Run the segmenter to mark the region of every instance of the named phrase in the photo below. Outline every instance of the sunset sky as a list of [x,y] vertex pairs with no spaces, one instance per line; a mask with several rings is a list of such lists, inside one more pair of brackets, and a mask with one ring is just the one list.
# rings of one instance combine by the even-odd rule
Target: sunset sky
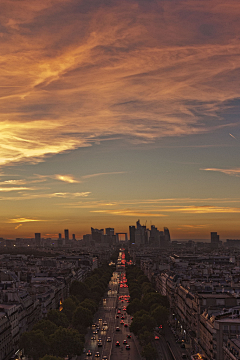
[[67,228],[79,239],[93,227],[98,228],[114,227],[117,232],[128,232],[128,225],[134,225],[138,219],[149,227],[153,224],[161,230],[165,226],[169,228],[172,239],[210,239],[210,231],[217,231],[221,240],[240,237],[240,0],[60,0],[0,0],[0,163],[0,238],[33,237],[35,232],[41,232],[43,237],[55,237]]

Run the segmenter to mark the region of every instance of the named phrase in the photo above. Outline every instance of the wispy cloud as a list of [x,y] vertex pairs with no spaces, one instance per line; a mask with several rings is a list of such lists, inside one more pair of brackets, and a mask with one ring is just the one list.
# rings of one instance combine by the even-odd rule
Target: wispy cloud
[[69,183],[80,183],[80,181],[76,179],[71,175],[63,175],[57,174],[52,177],[54,178],[61,181]]
[[140,210],[134,209],[130,210],[132,209],[107,210],[93,210],[90,212],[97,213],[104,213],[113,215],[130,216],[139,217],[143,216],[148,217],[161,217],[168,216],[160,213],[156,213],[149,211],[150,212],[145,212]]
[[19,228],[23,225],[21,224],[17,225],[14,229],[18,229]]
[[5,45],[1,47],[0,102],[0,165],[23,162],[38,162],[49,156],[101,141],[108,136],[124,138],[134,143],[150,143],[161,137],[197,134],[230,125],[228,121],[224,122],[221,113],[230,101],[239,97],[239,17],[240,13],[238,1],[233,0],[223,3],[218,0],[208,1],[191,0],[174,2],[161,1],[153,2],[135,0],[102,2],[97,1],[85,2],[53,0],[36,4],[36,0],[25,0],[13,3],[9,0],[2,0],[3,6],[0,16],[1,28],[0,32],[1,40]]
[[137,216],[143,216],[154,217],[167,216],[171,213],[199,214],[222,213],[240,213],[240,208],[228,207],[220,207],[207,205],[201,206],[188,206],[180,207],[176,206],[162,207],[158,209],[140,209],[142,210],[134,209],[110,209],[92,210],[91,212],[112,214],[114,215]]
[[229,134],[230,136],[236,140],[237,140],[235,136],[230,133]]
[[86,179],[89,178],[102,176],[109,175],[123,174],[127,172],[121,171],[117,172],[110,172],[98,173],[86,175],[82,176],[82,179]]
[[7,187],[3,188],[0,188],[0,192],[4,192],[19,191],[34,190],[33,188],[25,187]]
[[211,168],[205,168],[203,169],[199,169],[202,170],[207,171],[220,172],[228,175],[239,176],[240,176],[240,168],[227,169]]
[[45,220],[36,219],[28,218],[12,218],[14,219],[10,219],[6,222],[9,223],[25,223],[32,222],[36,222],[47,221]]

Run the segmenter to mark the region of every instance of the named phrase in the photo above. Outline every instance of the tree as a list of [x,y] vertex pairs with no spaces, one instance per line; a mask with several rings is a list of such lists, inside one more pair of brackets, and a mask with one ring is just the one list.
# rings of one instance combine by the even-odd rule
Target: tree
[[143,284],[145,282],[149,282],[149,280],[147,276],[145,275],[141,275],[137,277],[137,279],[138,283]]
[[74,280],[71,284],[69,289],[70,295],[73,295],[77,297],[77,299],[81,299],[82,302],[88,295],[90,290],[87,284],[76,280]]
[[19,343],[20,348],[24,349],[24,353],[29,357],[33,358],[35,360],[39,359],[39,357],[42,357],[49,352],[49,344],[47,340],[45,339],[44,334],[41,330],[34,330],[32,331],[23,333],[21,336]]
[[92,324],[93,318],[92,314],[90,310],[81,306],[79,306],[75,311],[73,315],[73,319],[72,324],[75,329],[82,329],[82,327],[84,327],[86,328]]
[[96,302],[92,299],[85,299],[84,301],[80,303],[80,306],[84,307],[85,308],[86,308],[91,311],[92,315],[93,314],[96,312],[97,306]]
[[57,329],[58,328],[56,324],[50,321],[50,320],[43,319],[41,320],[33,326],[33,330],[38,331],[36,330],[41,330],[44,334],[44,335],[47,340],[49,336],[54,333]]
[[160,294],[157,292],[152,292],[144,295],[142,301],[144,305],[146,310],[149,310],[151,306],[155,303],[159,304],[160,305],[168,307],[168,302],[166,296],[164,296]]
[[147,293],[155,291],[154,290],[152,284],[149,282],[144,282],[143,284],[142,282],[141,289],[143,294]]
[[142,330],[144,327],[144,331],[153,331],[154,327],[155,327],[156,323],[154,318],[147,314],[145,314],[141,316],[134,317],[132,322],[130,326],[130,331],[134,333],[136,335],[138,335]]
[[68,329],[61,327],[59,327],[56,332],[52,335],[50,337],[50,342],[52,354],[56,356],[65,357],[66,355],[70,356],[75,355],[81,355],[84,345],[82,342],[82,339],[80,335],[77,330],[72,329]]
[[130,291],[130,296],[132,300],[137,299],[139,299],[140,301],[141,297],[141,291],[137,289],[133,289],[135,290]]
[[154,360],[158,358],[158,354],[156,349],[152,347],[153,346],[149,343],[150,344],[145,345],[141,354],[142,356],[146,358],[146,360]]
[[152,332],[146,331],[145,331],[139,335],[139,339],[142,346],[144,346],[148,344],[149,343],[154,340],[154,336]]
[[152,316],[156,321],[159,327],[160,324],[161,325],[167,321],[169,313],[167,308],[160,305],[154,309],[151,314]]
[[63,312],[67,317],[69,321],[70,322],[71,322],[73,314],[77,307],[76,304],[72,298],[68,298],[63,302],[62,307],[63,305],[63,310],[62,310]]
[[64,313],[59,311],[60,310],[50,310],[47,315],[47,319],[49,320],[58,326],[67,327],[68,327],[69,323],[68,319]]
[[92,287],[91,286],[91,291],[94,292],[98,293],[101,297],[104,293],[104,288],[100,285],[97,284],[95,285]]
[[127,313],[132,315],[136,313],[136,312],[141,310],[142,308],[142,304],[140,300],[136,298],[127,306]]
[[142,317],[144,315],[149,315],[149,314],[146,310],[142,309],[140,310],[135,312],[134,317]]

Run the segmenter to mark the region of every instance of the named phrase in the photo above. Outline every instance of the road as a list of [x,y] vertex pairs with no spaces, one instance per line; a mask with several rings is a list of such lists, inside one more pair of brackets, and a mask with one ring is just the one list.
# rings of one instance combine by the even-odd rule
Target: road
[[[93,334],[94,328],[91,328],[85,338],[85,343],[86,353],[80,357],[81,360],[86,359],[90,360],[97,359],[102,359],[104,355],[109,360],[140,360],[141,358],[136,344],[137,342],[132,333],[130,340],[126,335],[130,333],[129,326],[131,323],[131,316],[126,313],[126,311],[123,311],[123,307],[128,305],[127,300],[119,300],[119,296],[125,295],[129,295],[127,286],[122,288],[119,286],[120,278],[120,272],[116,271],[113,275],[111,280],[109,283],[109,290],[102,302],[102,304],[99,308],[94,318],[94,323],[99,325],[100,329],[102,329],[104,321],[107,323],[106,331],[100,330],[97,334]],[[128,327],[126,327],[122,324],[120,324],[121,316],[124,316],[124,323],[128,323]],[[130,346],[130,350],[126,350],[123,340],[127,340],[127,342]],[[98,348],[98,340],[102,338],[102,346]],[[119,314],[119,318],[116,318],[118,308],[122,312]],[[92,355],[90,356],[86,356],[89,349]],[[92,335],[96,337],[96,340],[91,340]],[[118,340],[120,342],[120,346],[115,345]],[[116,327],[120,327],[120,331],[116,331]],[[107,341],[108,336],[112,341]],[[94,356],[99,352],[99,357]]]

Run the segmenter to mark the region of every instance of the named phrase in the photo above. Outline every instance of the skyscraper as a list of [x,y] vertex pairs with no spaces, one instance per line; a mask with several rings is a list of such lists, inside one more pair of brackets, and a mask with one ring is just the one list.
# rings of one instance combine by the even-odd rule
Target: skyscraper
[[69,239],[69,230],[67,229],[64,230],[65,237],[65,241],[68,241]]

